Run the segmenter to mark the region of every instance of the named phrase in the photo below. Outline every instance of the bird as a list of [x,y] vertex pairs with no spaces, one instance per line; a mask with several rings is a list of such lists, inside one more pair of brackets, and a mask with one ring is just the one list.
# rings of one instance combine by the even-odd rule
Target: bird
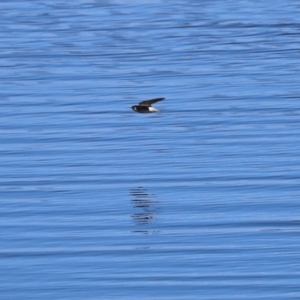
[[136,105],[133,105],[132,108],[135,111],[141,113],[146,113],[159,112],[159,110],[151,106],[152,104],[157,102],[160,101],[164,100],[166,98],[156,98],[154,99],[143,101]]

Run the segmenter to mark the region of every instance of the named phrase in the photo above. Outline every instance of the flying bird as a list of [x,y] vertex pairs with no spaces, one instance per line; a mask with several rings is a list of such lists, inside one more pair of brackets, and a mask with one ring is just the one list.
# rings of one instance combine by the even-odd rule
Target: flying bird
[[154,99],[143,101],[136,105],[132,106],[132,109],[137,112],[142,113],[146,113],[159,112],[159,110],[151,106],[152,104],[157,102],[160,101],[164,100],[166,98],[156,98]]

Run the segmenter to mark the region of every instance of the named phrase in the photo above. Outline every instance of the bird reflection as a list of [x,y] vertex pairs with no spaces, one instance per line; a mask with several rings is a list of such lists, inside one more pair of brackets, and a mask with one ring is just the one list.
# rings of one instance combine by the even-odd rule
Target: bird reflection
[[[138,188],[131,189],[130,193],[133,198],[131,201],[131,203],[134,209],[139,210],[131,216],[133,220],[136,225],[146,225],[152,223],[155,218],[158,211],[158,202],[152,199],[155,198],[155,195],[148,193],[147,189],[142,187],[136,187]],[[147,234],[154,233],[153,230],[151,233],[150,231],[138,230],[134,232],[138,232],[145,233]]]

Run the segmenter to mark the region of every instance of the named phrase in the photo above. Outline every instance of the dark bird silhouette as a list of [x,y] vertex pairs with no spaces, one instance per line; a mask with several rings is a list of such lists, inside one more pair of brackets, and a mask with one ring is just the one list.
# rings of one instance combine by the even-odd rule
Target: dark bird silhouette
[[136,105],[132,106],[132,109],[137,112],[142,113],[146,113],[159,112],[159,110],[151,106],[154,103],[164,100],[166,98],[156,98],[154,99],[143,101]]

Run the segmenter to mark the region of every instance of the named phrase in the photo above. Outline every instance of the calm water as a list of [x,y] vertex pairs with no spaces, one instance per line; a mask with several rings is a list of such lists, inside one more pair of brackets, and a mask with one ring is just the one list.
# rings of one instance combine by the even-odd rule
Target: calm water
[[[217,1],[167,0],[146,1],[78,0],[72,3],[57,0],[23,1],[1,1],[0,10],[1,69],[0,156],[1,181],[0,289],[1,299],[95,299],[223,299],[300,299],[300,111],[299,96],[300,64],[300,1]],[[162,113],[144,115],[133,112],[130,107],[144,99],[166,97],[165,101],[156,104]]]

